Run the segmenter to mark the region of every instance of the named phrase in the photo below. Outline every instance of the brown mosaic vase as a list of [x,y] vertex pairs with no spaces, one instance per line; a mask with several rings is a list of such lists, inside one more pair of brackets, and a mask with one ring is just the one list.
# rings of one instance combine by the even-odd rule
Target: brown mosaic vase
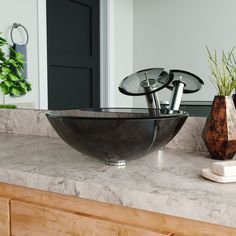
[[235,107],[236,107],[236,94],[233,94],[232,96]]
[[202,135],[204,141],[210,154],[213,159],[226,160],[233,158],[236,151],[236,111],[235,106],[233,100],[231,96],[215,96],[212,106],[210,115],[207,119]]

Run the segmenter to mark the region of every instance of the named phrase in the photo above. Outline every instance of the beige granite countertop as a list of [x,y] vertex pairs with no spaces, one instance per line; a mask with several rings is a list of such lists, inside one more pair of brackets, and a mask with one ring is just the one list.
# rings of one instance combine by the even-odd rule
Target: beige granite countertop
[[132,207],[200,220],[204,221],[236,227],[236,184],[220,184],[208,181],[204,179],[200,176],[201,168],[210,167],[212,162],[207,153],[201,152],[180,151],[167,149],[153,153],[145,157],[129,162],[125,168],[120,168],[112,166],[107,166],[102,162],[98,160],[92,159],[74,150],[58,138],[41,137],[24,135],[2,134],[0,136],[0,182],[8,183],[66,194],[79,196],[85,198]]

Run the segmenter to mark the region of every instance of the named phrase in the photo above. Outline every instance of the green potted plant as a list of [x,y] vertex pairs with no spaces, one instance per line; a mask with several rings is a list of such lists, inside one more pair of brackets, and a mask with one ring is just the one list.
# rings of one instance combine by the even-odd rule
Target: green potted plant
[[11,95],[18,96],[23,95],[30,91],[31,89],[31,85],[22,74],[22,71],[24,67],[24,61],[23,57],[24,57],[21,53],[17,52],[12,48],[10,46],[9,51],[9,55],[7,55],[3,52],[3,48],[4,46],[8,46],[7,42],[4,38],[0,36],[0,89],[3,94],[3,98],[2,105],[0,105],[1,108],[16,108],[16,105],[9,105],[5,104],[5,95]]
[[[225,61],[227,64],[229,69],[234,71],[234,76],[236,73],[236,57],[233,52],[235,47],[234,47],[231,52],[232,53],[228,54],[228,60],[225,60]],[[234,93],[232,97],[233,97],[233,100],[236,107],[236,84],[234,87]],[[236,78],[234,77],[231,79],[236,80]]]
[[235,66],[233,66],[234,56],[233,52],[235,48],[233,46],[233,48],[230,52],[226,53],[223,50],[220,60],[218,58],[216,50],[214,51],[214,55],[212,55],[212,54],[208,48],[206,46],[208,54],[208,59],[211,72],[210,79],[211,81],[214,85],[216,87],[217,93],[220,96],[230,96],[232,92],[236,85],[236,73]]
[[212,105],[210,114],[207,119],[203,132],[202,136],[205,143],[212,158],[217,159],[224,160],[233,158],[236,151],[236,112],[232,97],[231,95],[236,85],[236,71],[234,67],[230,65],[233,59],[234,47],[229,53],[222,52],[221,58],[218,58],[216,50],[213,55],[207,47],[208,59],[211,73],[210,78],[212,82],[215,86],[217,90],[217,94],[214,98]]

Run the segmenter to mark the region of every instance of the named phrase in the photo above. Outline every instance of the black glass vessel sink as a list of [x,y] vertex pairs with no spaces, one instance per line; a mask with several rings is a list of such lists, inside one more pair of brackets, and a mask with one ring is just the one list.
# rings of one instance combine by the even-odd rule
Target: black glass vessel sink
[[111,108],[99,108],[101,109],[85,110],[65,110],[49,111],[46,115],[52,126],[61,138],[72,147],[89,156],[95,158],[105,161],[106,164],[115,165],[125,165],[127,160],[139,158],[164,146],[176,135],[183,125],[188,116],[188,112],[178,111],[170,111],[166,109],[157,110],[157,109]]

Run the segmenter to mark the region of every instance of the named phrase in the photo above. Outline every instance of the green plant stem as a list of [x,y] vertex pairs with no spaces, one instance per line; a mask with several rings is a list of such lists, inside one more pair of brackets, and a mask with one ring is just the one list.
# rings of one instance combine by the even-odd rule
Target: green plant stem
[[233,55],[234,46],[233,48],[230,52],[226,53],[223,50],[220,60],[218,60],[218,58],[216,50],[215,49],[213,54],[211,52],[207,46],[206,47],[208,54],[208,59],[210,67],[211,73],[210,79],[211,81],[217,89],[217,91],[218,95],[225,96],[229,96],[236,87],[236,68],[231,61],[235,61],[234,54]]

